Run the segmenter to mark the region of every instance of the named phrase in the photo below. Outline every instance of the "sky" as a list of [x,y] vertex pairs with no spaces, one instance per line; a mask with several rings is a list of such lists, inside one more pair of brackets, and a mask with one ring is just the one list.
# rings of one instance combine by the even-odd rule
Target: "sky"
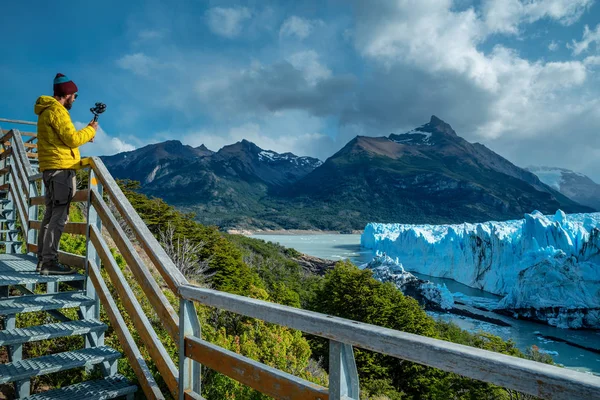
[[600,180],[600,0],[384,0],[231,1],[193,0],[165,1],[36,1],[7,3],[2,6],[0,81],[0,117],[36,121],[32,106],[39,95],[52,95],[52,80],[58,71],[73,79],[80,91],[70,116],[79,128],[91,120],[90,107],[99,100],[107,104],[107,111],[99,118],[101,129],[95,142],[82,147],[83,155],[108,155],[175,138],[194,147],[204,144],[213,151],[246,138],[265,149],[327,159],[356,135],[379,136],[405,132],[428,122],[433,114],[450,124],[459,135],[472,142],[480,142],[521,167],[539,165],[568,168]]

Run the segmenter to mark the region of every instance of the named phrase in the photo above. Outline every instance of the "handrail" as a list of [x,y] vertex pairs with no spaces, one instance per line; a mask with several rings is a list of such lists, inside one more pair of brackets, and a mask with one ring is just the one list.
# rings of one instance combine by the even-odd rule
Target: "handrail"
[[126,324],[117,307],[101,275],[98,267],[91,260],[89,266],[90,276],[94,285],[97,289],[110,321],[114,328],[121,342],[126,353],[137,376],[142,382],[142,388],[147,398],[163,400],[164,397],[152,375],[151,371],[146,364],[142,355],[130,332],[125,328]]
[[176,396],[178,388],[177,383],[178,371],[163,345],[158,339],[156,333],[147,317],[144,313],[137,299],[133,293],[116,262],[112,256],[108,247],[101,234],[93,224],[90,228],[90,236],[91,240],[99,254],[103,264],[109,275],[121,299],[123,304],[129,315],[137,317],[132,319],[138,333],[142,339],[147,345],[147,349],[156,364],[158,370],[168,386],[171,392]]
[[577,399],[592,399],[600,393],[600,378],[567,369],[467,346],[350,320],[209,289],[187,285],[180,288],[182,298],[210,306],[295,329],[311,334],[380,353],[426,365],[544,398],[572,400]]
[[35,122],[20,120],[14,120],[2,118],[0,118],[0,122],[4,122],[17,124],[30,125],[36,126],[38,124]]
[[168,300],[148,269],[144,264],[140,257],[116,220],[109,210],[107,205],[99,194],[94,190],[91,191],[91,203],[96,209],[105,228],[110,234],[118,248],[154,309],[164,324],[172,339],[177,342],[179,338],[179,318],[175,310]]
[[[179,372],[168,354],[111,254],[99,228],[92,224],[86,229],[93,250],[97,252],[117,292],[172,395],[176,398],[201,398],[198,362],[262,392],[280,398],[359,399],[358,376],[353,354],[353,346],[440,369],[543,398],[558,399],[593,399],[600,391],[600,378],[587,374],[498,353],[381,327],[191,285],[171,260],[136,212],[99,158],[93,157],[82,160],[81,166],[92,171],[90,182],[87,201],[89,209],[93,209],[123,256],[137,281],[172,339],[179,340]],[[325,388],[202,340],[194,306],[196,302],[325,338],[330,340],[329,388]],[[164,399],[109,292],[96,261],[89,259],[86,266],[84,257],[60,253],[62,257],[71,257],[70,261],[88,267],[89,277],[101,300],[147,397],[154,399]],[[9,185],[18,213],[26,217],[25,230],[39,228],[40,222],[27,217],[26,207],[41,203],[40,195],[30,193],[27,185],[41,179],[41,174],[33,175],[19,130],[11,130],[7,135],[12,144],[3,157],[14,157],[15,167],[4,172],[14,177],[15,185]],[[95,189],[98,180],[103,188],[168,286],[180,299],[180,313],[179,317],[102,197]],[[72,232],[83,233],[80,224],[71,226]],[[35,252],[37,245],[28,242],[27,249]]]
[[176,293],[181,285],[189,283],[184,276],[177,268],[132,206],[102,162],[98,157],[91,157],[82,160],[81,166],[91,166],[103,185],[104,189],[112,198],[115,206],[121,215],[132,229],[136,237],[172,291]]

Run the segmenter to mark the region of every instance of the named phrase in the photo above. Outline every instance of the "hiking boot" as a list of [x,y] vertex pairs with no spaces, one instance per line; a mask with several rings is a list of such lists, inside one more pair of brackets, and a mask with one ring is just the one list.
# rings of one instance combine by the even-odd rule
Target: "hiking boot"
[[61,264],[57,261],[53,261],[49,263],[44,263],[41,267],[40,273],[43,275],[66,275],[75,274],[76,271],[65,266]]

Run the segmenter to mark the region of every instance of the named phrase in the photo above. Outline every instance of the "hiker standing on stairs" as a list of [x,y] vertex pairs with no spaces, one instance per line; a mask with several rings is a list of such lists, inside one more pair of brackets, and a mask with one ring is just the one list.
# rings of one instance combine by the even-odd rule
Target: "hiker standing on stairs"
[[78,89],[74,82],[59,72],[55,77],[53,87],[54,97],[41,95],[35,103],[34,112],[38,115],[37,130],[39,169],[43,174],[43,180],[45,188],[45,212],[38,238],[38,258],[37,271],[44,275],[51,274],[72,274],[77,272],[58,263],[58,250],[61,236],[68,217],[70,204],[76,190],[76,176],[75,171],[79,168],[80,158],[79,147],[88,142],[93,141],[98,126],[97,122],[92,121],[84,128],[77,131],[72,122],[69,112],[78,95]]

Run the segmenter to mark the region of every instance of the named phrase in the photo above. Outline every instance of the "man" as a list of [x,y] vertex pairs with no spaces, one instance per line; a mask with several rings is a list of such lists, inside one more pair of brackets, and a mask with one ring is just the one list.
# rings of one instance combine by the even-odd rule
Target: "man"
[[89,141],[93,141],[98,126],[97,122],[92,121],[84,128],[77,131],[72,123],[69,112],[78,95],[77,85],[60,72],[55,78],[53,87],[54,97],[41,95],[35,103],[34,112],[38,116],[37,131],[39,168],[43,175],[43,180],[45,188],[45,212],[38,238],[38,260],[37,271],[44,275],[52,275],[73,274],[75,271],[58,263],[58,249],[60,241],[69,212],[69,207],[76,190],[76,180],[75,171],[80,165],[80,154],[78,148]]

